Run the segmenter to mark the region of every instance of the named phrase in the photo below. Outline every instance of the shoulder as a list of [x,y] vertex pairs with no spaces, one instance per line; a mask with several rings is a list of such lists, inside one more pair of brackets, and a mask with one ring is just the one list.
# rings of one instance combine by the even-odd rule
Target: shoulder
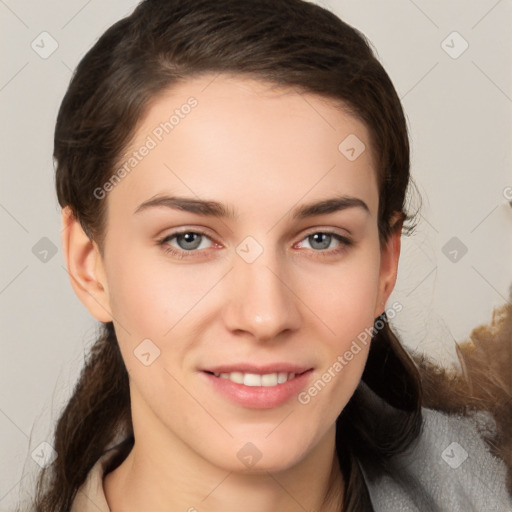
[[69,512],[111,512],[107,502],[103,487],[103,479],[108,465],[113,456],[115,456],[118,450],[117,445],[105,451],[88,473],[87,479],[78,490]]
[[431,510],[457,512],[479,511],[494,512],[512,512],[512,497],[508,492],[506,486],[507,469],[504,462],[490,453],[488,446],[482,437],[482,430],[493,430],[493,421],[490,415],[481,412],[477,417],[464,417],[459,415],[443,413],[423,407],[423,428],[421,434],[411,448],[403,454],[394,457],[390,462],[390,469],[386,474],[371,478],[363,471],[375,512],[422,511]]

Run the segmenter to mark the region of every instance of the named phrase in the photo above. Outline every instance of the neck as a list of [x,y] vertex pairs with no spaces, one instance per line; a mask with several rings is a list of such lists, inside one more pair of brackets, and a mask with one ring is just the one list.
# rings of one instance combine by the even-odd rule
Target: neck
[[134,512],[142,510],[162,511],[213,512],[244,510],[248,512],[269,512],[277,510],[281,512],[302,512],[306,510],[322,510],[322,512],[338,512],[342,511],[343,493],[343,481],[336,454],[332,457],[332,461],[319,473],[308,468],[295,468],[277,473],[270,473],[245,475],[224,471],[220,468],[192,475],[184,468],[168,467],[164,474],[154,466],[146,466],[150,461],[147,456],[139,456],[136,443],[128,456],[117,469],[106,475],[103,483],[105,495],[111,512]]
[[278,471],[265,470],[246,472],[229,470],[213,464],[158,423],[148,421],[149,410],[138,416],[132,416],[135,442],[130,453],[120,466],[106,476],[103,483],[105,496],[111,512],[138,512],[145,510],[172,512],[176,511],[199,512],[222,512],[240,510],[251,512],[303,512],[307,510],[321,510],[325,512],[338,512],[342,510],[343,481],[335,446],[335,424],[324,436],[298,463]]

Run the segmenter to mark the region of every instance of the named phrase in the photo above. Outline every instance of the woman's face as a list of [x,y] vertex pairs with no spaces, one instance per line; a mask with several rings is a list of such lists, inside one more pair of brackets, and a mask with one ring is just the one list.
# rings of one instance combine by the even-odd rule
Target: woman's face
[[367,127],[319,96],[282,89],[270,90],[268,84],[240,77],[205,75],[176,86],[153,102],[117,170],[118,180],[112,180],[96,193],[106,196],[108,211],[104,258],[97,256],[95,274],[101,284],[95,298],[105,308],[89,308],[100,321],[113,320],[129,377],[136,442],[157,449],[166,441],[222,468],[237,471],[252,467],[276,471],[296,464],[333,434],[335,421],[359,383],[370,346],[361,341],[393,289],[399,250],[399,234],[381,249],[377,227],[378,189]]

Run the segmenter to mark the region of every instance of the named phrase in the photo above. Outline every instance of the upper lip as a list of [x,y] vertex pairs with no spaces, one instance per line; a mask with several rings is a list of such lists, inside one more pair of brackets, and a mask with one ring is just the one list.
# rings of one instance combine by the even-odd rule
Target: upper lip
[[228,364],[204,368],[203,371],[206,371],[214,373],[228,373],[237,372],[257,374],[263,375],[282,372],[300,374],[312,368],[307,366],[283,362],[280,362],[263,365],[257,365],[249,363],[240,363]]

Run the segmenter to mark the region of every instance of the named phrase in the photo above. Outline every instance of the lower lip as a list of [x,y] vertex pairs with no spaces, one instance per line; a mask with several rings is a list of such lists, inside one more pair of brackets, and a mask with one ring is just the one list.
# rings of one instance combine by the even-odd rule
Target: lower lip
[[203,373],[216,390],[237,404],[245,407],[257,409],[264,409],[273,408],[282,405],[300,392],[305,386],[313,369],[311,369],[303,373],[284,383],[273,386],[248,386],[236,383],[224,378],[215,376],[206,372]]

